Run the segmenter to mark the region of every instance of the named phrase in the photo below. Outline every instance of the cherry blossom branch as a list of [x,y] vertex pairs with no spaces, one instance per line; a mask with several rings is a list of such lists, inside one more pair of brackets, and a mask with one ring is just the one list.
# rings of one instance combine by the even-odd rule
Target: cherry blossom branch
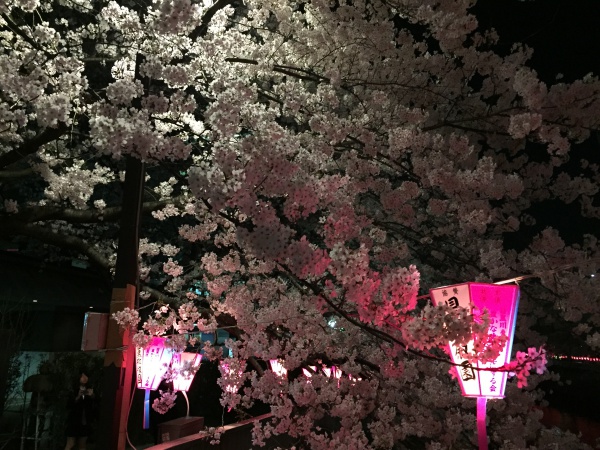
[[176,297],[171,297],[161,291],[150,286],[144,283],[140,285],[140,290],[149,293],[151,299],[159,302],[176,303],[177,301]]
[[[12,216],[13,220],[24,222],[36,222],[46,220],[63,220],[72,223],[99,223],[112,222],[117,220],[121,217],[122,210],[122,206],[108,207],[103,209],[85,210],[81,210],[70,208],[63,208],[52,206],[38,206],[40,207],[25,208],[20,212]],[[143,203],[141,211],[145,213],[155,211],[170,204],[180,205],[183,204],[185,197],[182,195],[175,198]]]
[[353,317],[339,306],[327,298],[327,295],[316,285],[305,280],[301,280],[295,277],[288,268],[281,264],[279,264],[285,272],[286,277],[292,281],[298,286],[302,286],[318,295],[337,313],[349,322],[373,336],[386,342],[399,345],[408,353],[428,359],[456,365],[447,359],[441,358],[412,349],[404,342],[386,332],[372,328],[366,324],[361,322]]
[[5,13],[0,15],[5,21],[9,29],[14,33],[21,37],[25,41],[31,45],[31,47],[45,54],[49,58],[53,58],[58,55],[49,52],[44,47],[39,45],[35,40],[27,35],[6,13]]
[[507,132],[495,130],[482,129],[460,125],[454,122],[448,121],[444,121],[440,123],[429,127],[424,127],[421,131],[430,131],[436,129],[445,127],[449,127],[471,132],[482,134],[492,134],[510,137],[511,135]]
[[[317,74],[309,70],[301,68],[289,66],[278,65],[274,65],[272,68],[273,71],[285,75],[291,76],[295,78],[307,81],[315,81],[319,82],[322,81],[329,82],[329,79],[325,77],[317,75]],[[245,58],[231,57],[224,60],[232,63],[240,63],[253,65],[257,65],[260,63],[256,60],[250,59]],[[296,72],[304,73],[308,75],[302,75]]]
[[[373,223],[378,226],[394,233],[400,233],[404,238],[412,240],[420,246],[429,248],[429,246],[421,241],[421,239],[424,235],[418,235],[414,237],[409,235],[410,231],[414,234],[415,230],[399,223],[374,220]],[[443,240],[444,243],[453,247],[465,257],[463,258],[459,257],[455,254],[449,253],[441,248],[439,239],[435,248],[436,250],[453,259],[460,262],[461,264],[470,266],[475,269],[478,273],[482,270],[473,261],[465,258],[468,258],[463,249],[457,246],[448,240]],[[423,254],[428,254],[429,252]]]
[[404,176],[420,184],[420,179],[412,173],[400,163],[387,156],[380,152],[377,152],[376,157],[364,154],[362,151],[364,143],[355,137],[348,135],[347,139],[358,144],[359,148],[355,146],[348,145],[344,142],[334,145],[335,150],[344,149],[360,150],[362,152],[357,155],[361,159],[369,161],[375,161],[379,164],[388,168],[392,171],[397,173],[400,172],[399,176]]
[[[507,119],[511,117],[505,113],[524,111],[524,108],[520,107],[510,107],[482,116],[467,117],[450,121],[444,120],[438,123],[422,128],[422,131],[430,131],[448,126],[454,127],[458,128],[460,123],[486,121],[494,117],[501,117]],[[484,130],[486,132],[497,133],[492,130]]]
[[200,25],[193,30],[189,37],[194,41],[206,35],[210,22],[216,13],[220,10],[235,2],[232,0],[218,0],[206,10],[202,16]]
[[527,387],[527,378],[532,370],[535,370],[537,374],[543,374],[546,369],[547,360],[545,348],[541,347],[540,349],[533,348],[529,348],[527,353],[518,351],[515,359],[496,371],[507,371],[516,375],[518,388]]
[[[521,281],[526,279],[535,278],[539,278],[543,275],[554,274],[566,270],[575,268],[581,266],[583,262],[574,263],[563,265],[550,269],[544,271],[531,274],[523,275],[494,282],[494,284],[506,284]],[[584,261],[586,263],[600,263],[600,258],[592,258]]]
[[379,82],[375,81],[371,81],[356,79],[346,79],[345,82],[347,87],[350,88],[357,86],[393,86],[404,89],[409,90],[419,90],[424,91],[436,97],[439,97],[447,101],[451,101],[452,99],[446,96],[427,87],[423,86],[412,85],[391,81],[381,81]]
[[61,137],[68,129],[67,125],[60,122],[57,128],[47,128],[42,132],[33,138],[25,142],[17,148],[0,155],[0,168],[4,168],[14,163],[23,159],[27,156],[32,154],[38,151],[40,147]]

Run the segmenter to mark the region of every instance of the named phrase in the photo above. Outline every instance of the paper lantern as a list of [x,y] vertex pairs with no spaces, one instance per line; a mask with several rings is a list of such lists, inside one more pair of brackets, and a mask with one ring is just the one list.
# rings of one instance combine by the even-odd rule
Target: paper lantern
[[[242,384],[243,378],[243,369],[239,367],[236,371],[235,364],[230,364],[225,361],[221,361],[220,368],[222,375],[227,374],[228,382],[221,385],[222,389],[226,392],[232,394],[236,394],[240,388]],[[231,407],[229,407],[227,411],[231,411]]]
[[305,368],[302,369],[303,373],[307,378],[311,378],[314,372],[315,374],[316,370],[316,366],[308,366],[312,371],[312,372]]
[[145,430],[149,428],[149,413],[150,391],[157,389],[164,375],[170,364],[172,357],[172,349],[165,347],[166,338],[154,336],[146,348],[136,347],[136,384],[138,388],[145,389],[143,426]]
[[196,372],[201,363],[202,355],[199,353],[181,352],[183,353],[176,353],[173,357],[171,363],[173,369],[175,369],[175,374],[173,378],[173,387],[175,391],[187,392],[189,389],[194,378]]
[[[325,376],[329,378],[336,378],[338,387],[340,386],[340,379],[343,373],[342,370],[335,366],[330,367],[323,365],[321,365],[320,369]],[[306,377],[310,379],[317,370],[317,366],[308,366],[312,371],[312,372],[305,368],[302,369],[303,373]]]
[[[488,310],[490,322],[488,333],[496,335],[506,335],[508,340],[504,348],[496,359],[489,363],[476,362],[472,363],[459,355],[459,350],[453,342],[449,342],[449,351],[452,361],[456,364],[458,379],[464,396],[477,398],[477,415],[479,446],[480,450],[487,450],[487,436],[485,426],[486,402],[487,398],[503,398],[506,384],[507,373],[483,369],[500,368],[510,361],[511,352],[515,326],[519,295],[519,287],[515,285],[497,285],[481,283],[466,283],[438,288],[430,290],[430,297],[435,305],[445,304],[452,308],[464,307],[468,309],[476,316],[483,313],[484,308]],[[473,348],[473,339],[466,346],[465,350],[470,353]]]
[[281,378],[285,378],[287,375],[287,370],[284,366],[282,361],[277,359],[272,359],[268,361],[270,362],[271,369],[277,376]]
[[186,411],[186,417],[189,417],[189,400],[187,394],[193,380],[196,372],[201,363],[202,355],[198,353],[183,352],[174,354],[171,361],[171,367],[174,369],[173,384],[174,391],[181,391],[186,401],[187,410]]
[[152,390],[156,390],[170,364],[172,357],[172,349],[165,347],[165,338],[155,336],[151,340],[148,346],[144,348],[140,347],[136,347],[136,377],[137,387],[141,389]]
[[322,368],[323,373],[328,377],[330,377],[338,379],[338,381],[341,377],[342,373],[341,369],[340,369],[335,366],[330,367],[324,366]]
[[[475,315],[483,313],[484,308],[488,310],[490,321],[489,334],[499,335],[503,334],[508,337],[508,342],[495,361],[488,363],[477,362],[473,364],[459,355],[459,349],[453,342],[449,342],[449,351],[453,362],[457,364],[458,378],[464,396],[470,397],[503,398],[507,376],[506,372],[496,372],[476,369],[496,368],[501,367],[509,362],[513,340],[519,294],[519,288],[515,285],[498,285],[479,283],[466,283],[458,285],[437,288],[430,291],[431,298],[435,305],[445,304],[453,308],[463,307],[469,309]],[[467,352],[472,351],[473,347],[472,339],[467,345]]]
[[220,364],[222,373],[227,374],[229,379],[229,382],[223,386],[225,391],[233,394],[237,393],[241,386],[242,382],[243,369],[238,369],[236,374],[236,370],[228,363],[223,361]]

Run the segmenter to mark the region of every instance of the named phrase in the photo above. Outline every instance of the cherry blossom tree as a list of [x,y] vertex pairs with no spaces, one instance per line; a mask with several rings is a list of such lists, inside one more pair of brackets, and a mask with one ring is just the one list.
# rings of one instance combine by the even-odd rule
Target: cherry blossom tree
[[[567,244],[555,228],[531,235],[532,208],[550,200],[577,207],[580,217],[598,219],[599,166],[589,157],[575,165],[568,161],[574,147],[597,133],[600,117],[600,83],[594,75],[571,83],[544,84],[528,64],[532,50],[517,43],[507,55],[496,52],[497,32],[479,28],[469,0],[375,0],[346,2],[265,0],[198,2],[171,0],[144,2],[76,0],[1,0],[0,175],[3,206],[0,229],[5,235],[62,249],[61,255],[77,255],[108,271],[114,262],[116,220],[122,215],[119,193],[126,154],[148,163],[144,211],[151,214],[140,249],[142,299],[160,302],[149,314],[127,311],[118,317],[124,325],[142,323],[135,341],[141,346],[153,334],[173,334],[175,345],[183,346],[186,333],[225,327],[231,333],[229,366],[246,370],[223,375],[223,406],[244,409],[261,402],[269,405],[274,417],[253,430],[256,443],[282,432],[298,440],[297,448],[465,448],[474,442],[474,404],[460,396],[442,349],[447,340],[484,339],[488,328],[465,312],[430,306],[423,297],[428,288],[466,281],[492,281],[533,273],[540,278],[523,284],[517,334],[519,349],[544,346],[545,332],[560,322],[598,350],[600,315],[597,284],[598,244],[594,235]],[[524,390],[526,372],[543,371],[543,353],[531,350],[509,368],[519,372],[519,382],[509,384],[506,399],[490,406],[492,446],[505,449],[578,446],[575,436],[544,431],[532,406],[541,400],[535,384],[549,375],[539,376]],[[490,340],[471,358],[494,357],[504,340]],[[288,374],[284,379],[265,365],[269,359],[283,360]],[[334,382],[324,369],[335,365],[343,375]],[[205,348],[208,359],[222,357],[217,350]],[[525,245],[506,244],[516,235]],[[239,391],[224,388],[234,382],[242,386]]]

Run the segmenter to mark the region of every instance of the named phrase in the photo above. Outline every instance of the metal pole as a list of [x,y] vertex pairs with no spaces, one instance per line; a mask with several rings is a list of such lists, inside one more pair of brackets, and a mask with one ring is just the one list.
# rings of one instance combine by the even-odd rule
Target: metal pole
[[478,442],[478,446],[479,450],[488,450],[488,440],[486,426],[486,406],[487,398],[483,397],[477,397],[477,420]]

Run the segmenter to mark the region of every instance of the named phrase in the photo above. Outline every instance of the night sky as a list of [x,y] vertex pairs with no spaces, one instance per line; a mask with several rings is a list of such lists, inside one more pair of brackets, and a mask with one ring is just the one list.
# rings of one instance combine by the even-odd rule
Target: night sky
[[[508,53],[515,42],[520,42],[535,50],[529,65],[536,70],[541,79],[549,85],[559,82],[570,82],[582,78],[589,73],[600,74],[600,0],[546,0],[530,1],[508,0],[481,0],[472,10],[478,18],[481,29],[496,28],[500,37],[498,51]],[[520,251],[531,236],[537,234],[549,226],[557,229],[567,244],[580,243],[584,234],[598,235],[600,220],[580,218],[580,203],[574,202],[569,205],[556,201],[548,201],[536,205],[527,212],[538,220],[534,226],[524,227],[517,233],[505,236],[507,246]],[[580,160],[584,158],[591,162],[600,163],[600,135],[596,134],[584,143],[573,145],[570,155],[570,162],[566,167],[574,177],[581,173]],[[529,150],[531,158],[535,158],[535,151],[546,152],[544,148],[535,149],[532,145]],[[600,195],[596,195],[595,205],[600,205]],[[556,80],[559,73],[563,77]]]
[[581,78],[591,72],[600,74],[600,0],[547,0],[529,1],[507,0],[481,0],[473,9],[483,29],[493,27],[497,29],[500,36],[500,44],[507,52],[515,42],[521,42],[534,49],[531,65],[545,82],[550,83],[555,82],[557,73],[563,75],[562,81],[568,82]]
[[[483,30],[494,26],[500,35],[500,50],[508,52],[514,42],[521,42],[535,50],[530,65],[546,83],[569,82],[582,78],[589,73],[600,74],[600,0],[542,0],[534,1],[500,0],[489,1],[481,0],[473,9]],[[568,363],[559,365],[554,364],[550,369],[560,373],[563,381],[572,383],[546,383],[547,397],[553,406],[576,416],[584,416],[599,421],[600,417],[597,406],[600,401],[600,390],[597,383],[600,378],[600,364],[586,363]],[[580,218],[579,204],[575,202],[567,206],[551,201],[538,205],[529,212],[539,221],[536,225],[528,229],[522,229],[519,233],[536,234],[548,226],[556,228],[567,243],[581,242],[583,234],[600,235],[600,220]],[[600,136],[597,134],[584,143],[572,147],[569,166],[574,170],[579,170],[579,160],[583,158],[600,164]],[[516,232],[514,236],[507,236],[507,245],[519,248],[519,236]],[[600,195],[596,194],[595,204],[600,205]],[[562,78],[557,80],[556,74],[562,74]]]

